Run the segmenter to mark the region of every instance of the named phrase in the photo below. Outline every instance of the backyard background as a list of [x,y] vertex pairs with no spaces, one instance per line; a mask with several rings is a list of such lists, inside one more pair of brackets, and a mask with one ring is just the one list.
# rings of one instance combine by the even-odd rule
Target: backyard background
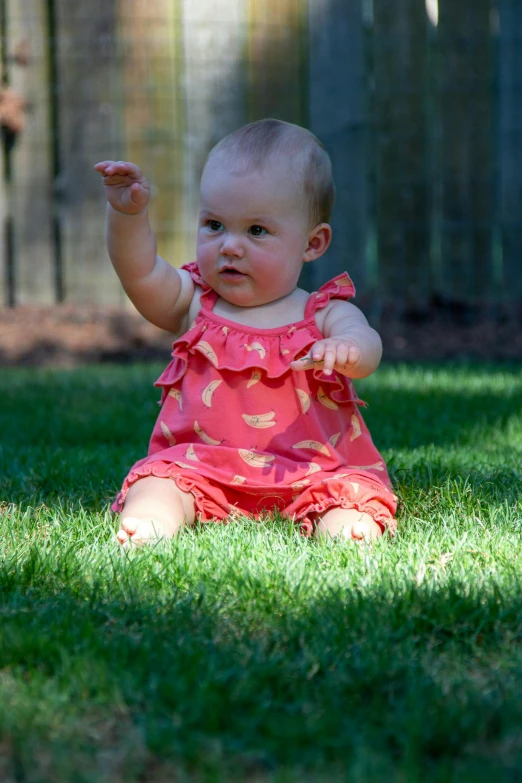
[[[0,0],[0,775],[1,783],[489,783],[522,781],[522,222],[522,0],[283,0]],[[155,547],[125,551],[115,542],[116,521],[109,508],[130,465],[143,456],[158,409],[153,383],[168,360],[171,336],[147,325],[124,298],[105,251],[105,196],[92,164],[104,158],[130,158],[140,164],[153,184],[152,218],[163,256],[177,266],[193,258],[199,172],[211,145],[248,119],[275,116],[307,125],[323,139],[334,161],[338,190],[332,251],[308,270],[302,285],[311,290],[346,267],[358,287],[357,303],[383,335],[387,362],[356,388],[368,405],[364,416],[399,497],[398,534],[361,547],[304,539],[290,522],[270,517],[196,529]]]
[[137,161],[153,184],[152,219],[162,255],[176,266],[193,259],[199,177],[207,152],[219,138],[246,122],[271,115],[307,126],[323,140],[333,159],[338,192],[332,249],[324,260],[307,266],[302,285],[310,290],[346,268],[356,283],[359,305],[383,334],[387,357],[481,356],[491,358],[522,357],[522,4],[517,0],[353,0],[89,0],[0,0],[2,162],[0,174],[0,245],[3,254],[0,281],[0,362],[63,361],[161,353],[170,340],[144,324],[125,300],[104,248],[104,194],[92,164],[107,157]]

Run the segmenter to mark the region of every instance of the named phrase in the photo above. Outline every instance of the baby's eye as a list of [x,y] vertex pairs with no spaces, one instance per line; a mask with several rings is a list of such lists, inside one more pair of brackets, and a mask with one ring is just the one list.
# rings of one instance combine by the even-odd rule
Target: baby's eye
[[223,229],[223,225],[220,221],[214,220],[208,220],[207,224],[211,231],[215,232],[219,232]]
[[252,235],[256,237],[258,237],[263,235],[267,233],[266,229],[258,225],[252,225],[249,230]]

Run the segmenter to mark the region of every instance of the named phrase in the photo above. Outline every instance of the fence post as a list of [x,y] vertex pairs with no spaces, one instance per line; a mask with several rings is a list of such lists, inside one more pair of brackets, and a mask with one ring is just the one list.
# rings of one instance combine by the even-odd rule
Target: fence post
[[493,45],[491,31],[492,0],[439,0],[438,45],[437,72],[439,77],[438,92],[440,150],[438,156],[440,174],[441,294],[446,298],[467,308],[488,298],[493,278],[492,249],[493,191]]
[[500,186],[500,225],[502,244],[502,274],[501,278],[503,295],[506,300],[522,303],[522,101],[522,8],[519,0],[499,0],[499,41],[498,45],[499,61],[499,135],[498,139]]
[[369,289],[369,280],[366,249],[368,213],[367,127],[366,76],[364,49],[364,31],[361,2],[347,2],[343,0],[308,0],[308,105],[309,127],[324,143],[331,157],[336,185],[336,202],[332,219],[333,237],[331,247],[326,256],[310,269],[316,287],[330,277],[347,269],[352,276],[358,292],[363,293]]
[[430,189],[428,158],[427,96],[428,80],[428,23],[424,3],[419,0],[380,0],[374,4],[373,53],[374,89],[374,125],[377,245],[378,251],[379,288],[384,298],[393,300],[398,310],[422,310],[427,306],[430,278]]
[[56,37],[56,65],[58,80],[56,97],[60,138],[59,172],[53,185],[62,232],[64,287],[65,298],[69,301],[112,303],[122,299],[121,288],[108,259],[105,247],[105,201],[99,175],[93,169],[94,162],[115,156],[121,146],[118,142],[117,85],[115,37],[115,0],[92,0],[88,3],[73,3],[68,0],[52,0],[55,12],[54,25]]
[[3,8],[6,38],[6,49],[4,53],[4,73],[13,101],[23,101],[19,130],[4,130],[4,149],[6,153],[4,176],[7,219],[5,243],[7,259],[9,265],[8,304],[49,304],[55,301],[53,268],[54,264],[51,231],[51,181],[50,134],[48,108],[48,46],[46,8],[44,0],[31,3],[20,3],[13,0],[4,0]]
[[183,195],[185,207],[184,222],[187,242],[184,261],[194,259],[196,231],[199,208],[199,193],[200,177],[208,152],[222,138],[246,122],[246,69],[245,57],[247,30],[245,0],[181,0],[182,12],[182,27],[185,73],[184,82],[185,128],[183,152],[184,156],[183,165],[185,185]]

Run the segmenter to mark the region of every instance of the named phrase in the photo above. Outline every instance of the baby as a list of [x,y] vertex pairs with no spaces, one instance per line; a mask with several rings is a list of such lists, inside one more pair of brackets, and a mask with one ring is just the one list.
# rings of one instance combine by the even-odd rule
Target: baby
[[350,379],[368,376],[379,366],[382,342],[358,308],[347,301],[356,293],[346,272],[310,295],[296,285],[303,265],[323,256],[331,240],[330,216],[335,194],[330,159],[316,136],[301,127],[270,118],[244,126],[221,141],[211,150],[202,175],[196,261],[176,270],[157,255],[156,240],[146,215],[151,188],[138,167],[130,162],[103,161],[94,166],[102,176],[108,202],[107,237],[109,255],[125,290],[140,313],[155,325],[176,334],[171,361],[156,383],[162,390],[162,407],[152,434],[148,455],[133,465],[113,508],[120,512],[118,541],[139,544],[161,537],[172,537],[185,525],[214,520],[229,521],[239,514],[257,518],[267,511],[277,511],[299,525],[304,534],[367,540],[395,528],[396,502],[385,467],[358,410],[359,401]]

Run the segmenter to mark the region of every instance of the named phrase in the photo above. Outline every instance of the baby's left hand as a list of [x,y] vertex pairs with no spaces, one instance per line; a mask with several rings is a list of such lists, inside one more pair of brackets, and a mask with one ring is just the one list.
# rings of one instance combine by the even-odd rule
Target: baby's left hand
[[350,369],[354,367],[358,362],[361,356],[359,347],[351,340],[344,338],[334,338],[330,337],[316,342],[306,356],[292,362],[289,367],[293,370],[305,370],[314,367],[318,369],[322,368],[325,375],[330,375],[334,370],[344,375],[350,376]]

